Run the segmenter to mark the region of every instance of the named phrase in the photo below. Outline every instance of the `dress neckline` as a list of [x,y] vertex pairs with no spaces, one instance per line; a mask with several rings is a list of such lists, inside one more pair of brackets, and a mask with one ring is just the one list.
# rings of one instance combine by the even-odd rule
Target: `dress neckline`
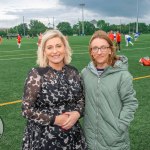
[[59,73],[64,72],[64,71],[66,67],[66,65],[63,66],[61,70],[57,70],[53,68],[49,65],[47,67],[54,71],[54,72],[58,72]]

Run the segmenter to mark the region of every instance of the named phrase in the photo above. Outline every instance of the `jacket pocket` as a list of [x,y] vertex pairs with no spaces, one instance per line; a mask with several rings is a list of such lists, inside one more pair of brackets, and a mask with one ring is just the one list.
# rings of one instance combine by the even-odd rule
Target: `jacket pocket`
[[123,131],[119,128],[119,127],[118,125],[118,129],[114,127],[110,124],[107,122],[105,122],[105,126],[100,129],[101,130],[106,144],[109,146],[121,147],[125,142],[125,135]]
[[120,133],[121,133],[125,132],[128,128],[128,126],[124,124],[121,120],[117,118],[116,121],[119,131],[120,129]]

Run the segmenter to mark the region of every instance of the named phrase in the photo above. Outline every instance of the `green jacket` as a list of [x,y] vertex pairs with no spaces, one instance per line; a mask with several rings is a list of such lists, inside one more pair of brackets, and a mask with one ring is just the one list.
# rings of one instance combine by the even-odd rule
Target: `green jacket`
[[121,60],[116,61],[115,65],[112,67],[110,66],[104,69],[104,72],[99,76],[93,62],[90,62],[88,66],[82,70],[81,74],[84,82],[85,96],[86,99],[85,102],[84,129],[85,134],[89,149],[90,150],[130,150],[130,145],[128,129],[130,123],[134,118],[134,114],[138,106],[137,100],[135,97],[135,93],[132,82],[133,79],[131,75],[128,71],[128,59],[124,56],[120,56]]

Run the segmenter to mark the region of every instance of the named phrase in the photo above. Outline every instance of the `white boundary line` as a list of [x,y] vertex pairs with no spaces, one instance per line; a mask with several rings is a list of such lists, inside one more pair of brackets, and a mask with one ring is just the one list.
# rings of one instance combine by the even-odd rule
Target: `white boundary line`
[[1,61],[6,60],[18,60],[22,59],[26,59],[30,58],[28,59],[32,58],[36,58],[36,56],[32,57],[28,57],[16,58],[3,59],[0,59],[0,61],[3,60]]
[[7,52],[6,53],[16,52],[20,51],[18,52],[27,51],[31,50],[29,51],[33,50],[38,51],[35,49],[29,49],[21,50],[23,49],[18,50],[14,49],[16,50],[8,50],[10,51],[6,50],[8,51],[3,50],[2,52],[0,49],[0,54],[1,52],[3,53]]
[[[23,55],[24,56],[31,56],[33,54],[18,54],[17,57],[18,55],[18,57]],[[17,55],[4,55],[4,56],[0,56],[0,59],[2,57],[3,60],[3,57],[15,56]]]

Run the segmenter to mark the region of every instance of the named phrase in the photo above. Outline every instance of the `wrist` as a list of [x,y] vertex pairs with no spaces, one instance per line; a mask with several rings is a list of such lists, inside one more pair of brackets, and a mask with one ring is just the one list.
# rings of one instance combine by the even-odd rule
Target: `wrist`
[[50,120],[50,125],[53,126],[55,122],[56,116],[55,115],[51,117]]
[[77,111],[75,111],[76,114],[79,119],[80,117],[80,113]]

